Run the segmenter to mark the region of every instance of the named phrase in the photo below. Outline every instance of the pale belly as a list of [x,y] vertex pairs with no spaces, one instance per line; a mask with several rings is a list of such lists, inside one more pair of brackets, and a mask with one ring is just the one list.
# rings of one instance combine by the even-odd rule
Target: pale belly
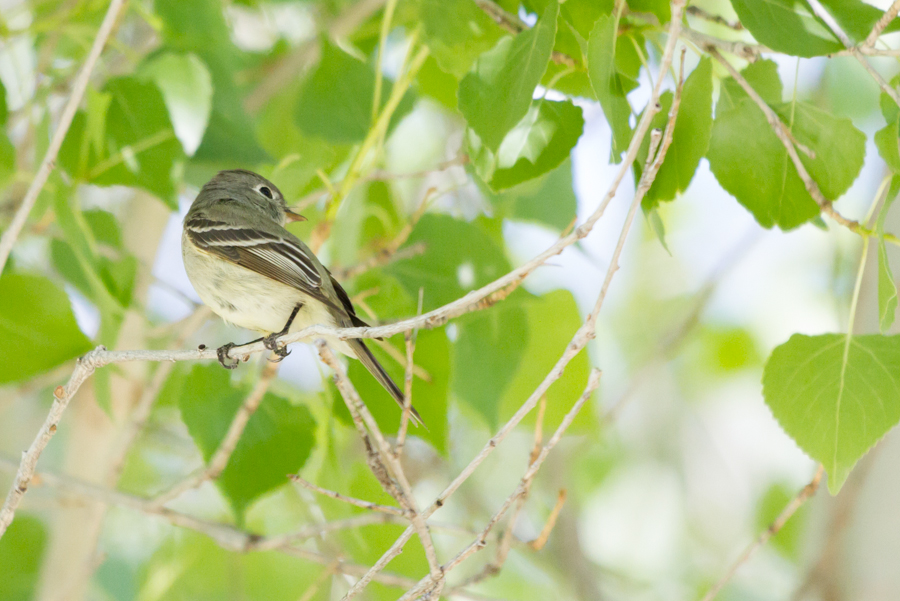
[[[292,323],[290,331],[294,332],[315,324],[337,326],[333,316],[325,305],[298,290],[250,270],[223,260],[217,260],[202,252],[184,252],[185,246],[183,241],[183,255],[186,272],[193,286],[203,302],[226,322],[251,330],[266,333],[280,332],[286,324],[295,306],[302,305]],[[344,341],[329,336],[325,339],[333,349],[344,354],[355,355]],[[209,274],[199,278],[198,273]]]

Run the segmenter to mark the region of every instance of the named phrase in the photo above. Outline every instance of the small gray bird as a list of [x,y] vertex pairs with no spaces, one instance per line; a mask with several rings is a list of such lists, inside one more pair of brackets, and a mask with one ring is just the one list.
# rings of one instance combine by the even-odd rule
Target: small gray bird
[[[221,171],[201,189],[185,218],[182,242],[183,259],[188,277],[203,302],[227,322],[252,330],[267,333],[261,340],[281,361],[289,352],[277,342],[279,336],[317,324],[340,327],[364,327],[368,325],[357,316],[346,292],[305,244],[284,228],[285,221],[306,220],[287,208],[284,198],[276,186],[262,176],[247,170]],[[346,355],[357,358],[402,407],[404,403],[404,395],[361,339],[342,340],[335,337],[325,336],[330,347]],[[238,362],[229,357],[229,351],[237,345],[230,343],[218,348],[218,360],[225,368],[234,369]],[[417,410],[410,411],[417,424],[422,422]]]

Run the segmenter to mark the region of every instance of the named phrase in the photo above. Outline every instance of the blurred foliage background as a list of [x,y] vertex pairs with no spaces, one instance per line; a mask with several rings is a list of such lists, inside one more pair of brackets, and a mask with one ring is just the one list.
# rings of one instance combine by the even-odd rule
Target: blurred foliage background
[[[696,0],[683,20],[687,78],[672,148],[643,204],[592,342],[547,392],[541,425],[546,439],[585,388],[591,366],[603,368],[601,385],[536,478],[518,519],[497,525],[483,551],[453,573],[444,595],[472,599],[695,599],[703,595],[758,533],[765,530],[824,462],[832,498],[823,488],[728,582],[719,599],[898,599],[900,438],[891,429],[900,417],[900,345],[890,334],[896,302],[890,233],[900,226],[886,210],[897,193],[899,108],[844,45],[823,12],[860,45],[890,2],[851,0]],[[365,320],[383,324],[443,306],[529,260],[593,212],[609,187],[657,79],[666,78],[655,127],[664,127],[677,71],[658,72],[672,9],[665,0],[128,0],[121,11],[49,177],[0,277],[0,484],[6,487],[76,358],[100,343],[111,349],[178,349],[250,339],[201,309],[180,258],[181,219],[200,187],[220,169],[245,168],[265,174],[310,221],[291,225],[342,282]],[[69,407],[12,525],[0,541],[0,600],[338,599],[391,545],[406,525],[289,483],[291,472],[325,489],[392,506],[372,472],[345,405],[312,347],[297,343],[267,390],[221,476],[158,507],[151,500],[209,462],[242,402],[263,377],[264,356],[230,373],[213,363],[122,363],[98,370]],[[627,177],[594,232],[542,266],[506,299],[417,335],[413,398],[428,427],[412,430],[403,464],[420,504],[428,505],[527,398],[562,354],[599,293],[635,184]],[[109,5],[105,0],[0,0],[0,228],[7,229],[46,151],[63,105]],[[525,473],[536,436],[532,414],[431,519],[438,558],[445,563],[476,536]],[[717,47],[789,128],[808,171],[841,214],[863,224],[853,232],[822,213],[760,109],[709,50]],[[429,569],[415,536],[360,598],[396,599]],[[357,362],[349,362],[349,376],[385,431],[395,432],[401,416],[390,398]],[[898,72],[893,21],[867,61],[888,81]],[[376,353],[397,381],[403,380],[405,346],[399,335],[376,346]],[[284,549],[241,551],[242,540],[297,533]],[[638,179],[650,149],[646,139],[632,171]],[[510,554],[501,562],[496,550],[511,527]],[[548,521],[556,521],[544,546],[533,545]]]

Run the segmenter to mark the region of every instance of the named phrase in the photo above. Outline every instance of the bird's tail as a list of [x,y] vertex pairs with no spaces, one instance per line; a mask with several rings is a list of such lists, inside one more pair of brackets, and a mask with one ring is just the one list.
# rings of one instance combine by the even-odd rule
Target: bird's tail
[[[357,357],[367,369],[389,393],[399,405],[402,409],[405,403],[404,394],[394,382],[361,339],[352,339],[345,341],[351,346]],[[421,417],[415,408],[411,407],[411,415],[412,419],[416,425],[424,425]]]

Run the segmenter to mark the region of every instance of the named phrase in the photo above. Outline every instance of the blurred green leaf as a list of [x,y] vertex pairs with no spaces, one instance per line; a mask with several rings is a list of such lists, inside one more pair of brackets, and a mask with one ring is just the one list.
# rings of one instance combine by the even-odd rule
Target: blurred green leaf
[[80,212],[82,217],[88,225],[95,239],[99,242],[108,245],[119,250],[122,246],[121,229],[115,216],[111,213],[107,211],[99,209],[93,209]]
[[459,335],[454,344],[453,363],[453,388],[456,395],[483,416],[491,431],[497,428],[501,401],[508,384],[516,374],[526,349],[529,336],[527,313],[520,300],[509,298],[493,308],[464,316],[457,321]]
[[416,81],[418,92],[435,100],[448,109],[456,111],[457,106],[457,94],[459,82],[457,78],[441,69],[434,57],[429,56],[417,74]]
[[[784,147],[771,128],[760,108],[747,98],[743,98],[731,109],[717,112],[707,157],[712,171],[721,185],[749,210],[763,227],[769,228],[776,225],[785,230],[791,229],[817,216],[819,208],[806,189]],[[865,135],[854,127],[850,120],[837,118],[805,103],[779,103],[772,107],[789,127],[795,139],[816,153],[814,160],[800,150],[800,159],[827,199],[836,200],[849,188],[861,169],[865,154]]]
[[900,114],[898,117],[883,128],[875,133],[874,137],[874,141],[880,155],[888,167],[895,173],[900,173]]
[[762,358],[753,337],[750,332],[743,328],[713,324],[702,328],[700,333],[701,355],[700,364],[705,369],[711,368],[720,372],[731,372],[757,366],[761,363]]
[[[185,531],[165,540],[142,567],[137,598],[141,601],[191,601],[238,598],[250,601],[293,601],[301,597],[305,591],[315,584],[325,567],[275,551],[250,553],[233,553],[220,548],[209,537]],[[321,601],[321,595],[312,598]]]
[[[647,211],[657,206],[660,202],[674,199],[676,195],[687,189],[702,158],[707,151],[712,130],[712,72],[710,59],[704,57],[684,83],[681,105],[675,124],[672,141],[660,170],[642,202],[643,209]],[[659,112],[668,120],[668,110]],[[641,166],[640,161],[635,161],[635,167]]]
[[35,517],[19,512],[0,541],[0,566],[3,566],[3,580],[0,586],[0,601],[29,601],[37,597],[38,579],[41,573],[42,560],[47,542],[47,534],[42,522]]
[[495,47],[479,56],[472,69],[460,82],[458,97],[459,110],[487,148],[496,152],[506,135],[523,119],[531,106],[533,93],[547,68],[556,34],[557,3],[549,2],[546,9],[534,27],[520,33],[513,38],[504,37]]
[[531,180],[497,194],[487,192],[488,197],[498,217],[522,221],[530,221],[539,223],[560,231],[569,226],[575,218],[577,209],[577,201],[573,188],[571,160],[566,159],[561,165],[539,178]]
[[604,15],[598,19],[590,35],[588,50],[588,71],[592,85],[608,122],[612,130],[612,162],[619,162],[621,154],[629,145],[632,133],[630,122],[632,110],[626,96],[628,91],[636,87],[636,82],[627,78],[616,70],[617,51],[619,50],[618,37],[618,21],[613,15]]
[[0,279],[0,383],[26,380],[80,355],[91,349],[90,341],[79,329],[72,312],[68,297],[48,279],[37,275],[5,272]]
[[[526,305],[528,321],[528,338],[517,373],[506,389],[501,403],[500,422],[507,420],[516,412],[550,371],[563,353],[582,322],[575,300],[569,291],[559,290],[544,295]],[[563,374],[547,391],[547,404],[544,423],[545,432],[556,427],[585,389],[590,369],[587,353],[582,352],[570,361]],[[569,431],[583,431],[595,423],[589,404],[580,411]],[[532,412],[523,420],[523,424],[534,424],[536,412]]]
[[[248,423],[226,467],[215,483],[230,501],[239,522],[250,503],[261,495],[288,482],[287,475],[298,471],[305,463],[315,443],[315,422],[306,406],[294,406],[284,398],[267,393]],[[184,380],[178,402],[184,422],[206,461],[210,460],[225,436],[234,417],[250,390],[232,387],[229,373],[217,364],[195,366]]]
[[[900,108],[894,100],[888,94],[881,92],[879,96],[879,105],[886,122],[889,124],[897,120],[900,115]],[[891,79],[889,85],[896,89],[900,84],[900,73]]]
[[417,298],[419,289],[424,288],[424,311],[426,312],[455,300],[471,290],[484,286],[510,270],[510,266],[502,251],[479,226],[454,219],[445,215],[426,214],[415,227],[408,241],[408,246],[421,242],[427,246],[423,254],[396,262],[386,268],[386,272],[395,276],[413,298]]
[[4,85],[2,81],[0,81],[0,126],[5,126],[8,119],[8,106],[6,96],[6,90]]
[[[555,168],[568,158],[583,131],[584,121],[581,108],[576,106],[570,101],[549,101],[541,99],[534,101],[526,116],[506,135],[496,154],[485,147],[480,148],[481,152],[473,152],[473,161],[481,177],[495,190],[503,190],[542,175]],[[470,147],[479,147],[476,135],[470,130]]]
[[[806,528],[808,509],[807,504],[798,508],[796,513],[772,536],[770,544],[786,557],[795,562],[799,559],[803,534]],[[795,497],[797,492],[782,484],[773,484],[766,492],[757,504],[756,531],[765,531],[773,523]]]
[[[428,374],[427,381],[417,376],[413,379],[412,399],[425,424],[425,428],[417,427],[411,423],[409,427],[409,434],[430,442],[441,454],[449,453],[448,412],[448,395],[450,375],[450,346],[444,330],[421,330],[418,334],[413,363]],[[400,425],[401,409],[396,403],[359,361],[349,360],[348,374],[366,405],[386,435],[397,431]],[[405,367],[392,358],[374,342],[367,342],[375,356],[402,390],[404,386]],[[405,345],[401,336],[393,339],[396,348],[405,356]],[[338,411],[349,417],[349,413],[336,391]]]
[[96,136],[89,133],[90,117],[81,112],[77,114],[60,152],[60,163],[74,178],[100,185],[124,185],[144,188],[159,197],[171,208],[177,208],[175,184],[173,177],[176,164],[182,161],[184,156],[181,146],[174,134],[162,96],[156,86],[129,77],[111,79],[103,90],[111,97],[105,117],[105,146],[102,153],[97,153],[96,144],[90,141]]
[[817,336],[795,334],[785,343],[775,349],[767,361],[763,377],[763,393],[767,404],[782,427],[809,456],[823,464],[828,475],[828,489],[833,494],[837,494],[855,464],[883,435],[900,421],[900,336],[826,334]]
[[478,56],[493,47],[504,33],[492,19],[471,0],[418,0],[420,15],[425,41],[442,70],[459,79],[468,71]]
[[0,186],[4,186],[16,171],[16,153],[15,148],[3,131],[0,131]]
[[659,20],[661,24],[668,23],[671,19],[670,3],[666,0],[627,0],[628,7],[633,11],[638,12],[648,12],[654,14]]
[[732,5],[744,27],[750,31],[758,42],[778,52],[782,52],[793,56],[808,57],[825,55],[844,49],[843,45],[820,18],[816,17],[804,0],[732,0]]
[[201,143],[210,118],[213,94],[212,78],[206,66],[200,58],[193,54],[182,54],[168,52],[156,56],[139,71],[140,76],[154,82],[161,92],[174,130],[186,154],[193,155]]

